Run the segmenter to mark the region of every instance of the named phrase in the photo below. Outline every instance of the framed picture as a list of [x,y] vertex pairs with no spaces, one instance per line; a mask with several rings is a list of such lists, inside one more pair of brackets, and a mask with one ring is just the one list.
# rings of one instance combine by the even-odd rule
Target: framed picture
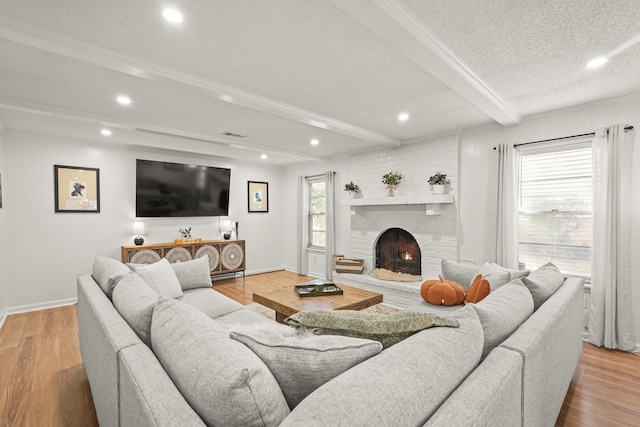
[[100,212],[99,181],[99,169],[69,166],[54,165],[54,182],[55,204],[55,212],[74,212],[91,213]]
[[268,187],[268,182],[260,182],[248,181],[248,213],[257,212],[269,212]]

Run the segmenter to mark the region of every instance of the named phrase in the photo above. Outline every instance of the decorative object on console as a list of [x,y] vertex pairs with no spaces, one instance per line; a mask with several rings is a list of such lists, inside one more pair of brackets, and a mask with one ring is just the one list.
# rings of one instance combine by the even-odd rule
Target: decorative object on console
[[392,171],[382,176],[382,183],[384,183],[388,192],[388,197],[393,197],[394,193],[395,187],[400,184],[402,177],[400,173],[396,171],[394,172]]
[[137,236],[134,239],[134,243],[137,245],[141,245],[145,242],[142,236],[146,234],[144,223],[140,221],[134,221],[132,229],[132,233]]
[[74,212],[79,213],[96,212],[100,212],[99,183],[99,169],[81,167],[54,165],[54,183],[55,205],[55,212]]
[[348,191],[348,197],[351,198],[355,198],[357,194],[358,194],[360,190],[358,185],[353,183],[353,180],[345,185],[344,191]]
[[269,209],[268,202],[268,182],[260,182],[248,181],[248,212],[253,213],[257,212],[268,213]]
[[439,280],[428,280],[423,283],[420,290],[420,294],[425,301],[431,304],[449,306],[460,304],[464,302],[465,292],[463,286],[455,282],[444,279],[442,275],[439,275]]
[[428,182],[432,187],[433,194],[445,194],[445,189],[447,184],[450,184],[450,180],[448,179],[446,174],[439,172],[437,172],[429,178]]
[[352,259],[340,258],[336,260],[336,273],[345,273],[362,274],[364,267],[364,260],[360,259]]
[[182,238],[177,239],[176,238],[175,243],[184,244],[194,243],[198,243],[202,241],[202,239],[198,238],[192,238],[191,233],[191,227],[186,227],[183,229],[184,228],[179,229],[179,232],[182,237]]
[[233,228],[233,222],[228,219],[226,219],[221,221],[220,226],[220,232],[224,240],[229,240],[231,237],[232,232]]
[[466,294],[465,299],[465,303],[476,303],[482,300],[488,296],[491,290],[489,282],[479,273],[474,279],[469,288]]

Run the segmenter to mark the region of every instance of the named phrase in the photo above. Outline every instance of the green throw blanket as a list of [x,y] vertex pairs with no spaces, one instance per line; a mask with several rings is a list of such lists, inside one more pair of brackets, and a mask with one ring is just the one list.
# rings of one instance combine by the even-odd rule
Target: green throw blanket
[[388,348],[413,334],[425,329],[437,326],[459,327],[458,320],[440,317],[433,314],[412,312],[401,312],[389,314],[377,314],[351,310],[321,310],[300,312],[284,320],[290,325],[297,328],[311,329],[316,335],[340,335],[352,337],[369,339],[381,342],[384,348]]

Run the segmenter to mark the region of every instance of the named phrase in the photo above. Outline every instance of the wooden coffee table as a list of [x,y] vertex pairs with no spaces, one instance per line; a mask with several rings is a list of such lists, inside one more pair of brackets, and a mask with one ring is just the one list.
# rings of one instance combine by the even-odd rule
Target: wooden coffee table
[[293,285],[287,284],[277,289],[263,292],[259,291],[253,293],[253,301],[274,310],[278,322],[283,323],[286,318],[300,311],[321,310],[360,310],[383,302],[383,296],[384,295],[340,284],[335,284],[343,290],[343,294],[339,295],[316,296],[312,297],[299,297]]

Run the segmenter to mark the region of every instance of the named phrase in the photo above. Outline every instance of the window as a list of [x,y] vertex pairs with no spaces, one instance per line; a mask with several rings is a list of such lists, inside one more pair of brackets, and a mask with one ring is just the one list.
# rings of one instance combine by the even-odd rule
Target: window
[[325,212],[326,206],[326,188],[324,176],[322,177],[313,177],[308,179],[308,247],[314,249],[325,249],[326,227],[326,216]]
[[579,140],[556,141],[551,144],[535,144],[519,147],[519,192],[518,239],[519,261],[529,269],[534,269],[550,261],[554,263],[563,273],[587,278],[591,276],[592,204],[592,153],[591,142],[583,138]]

